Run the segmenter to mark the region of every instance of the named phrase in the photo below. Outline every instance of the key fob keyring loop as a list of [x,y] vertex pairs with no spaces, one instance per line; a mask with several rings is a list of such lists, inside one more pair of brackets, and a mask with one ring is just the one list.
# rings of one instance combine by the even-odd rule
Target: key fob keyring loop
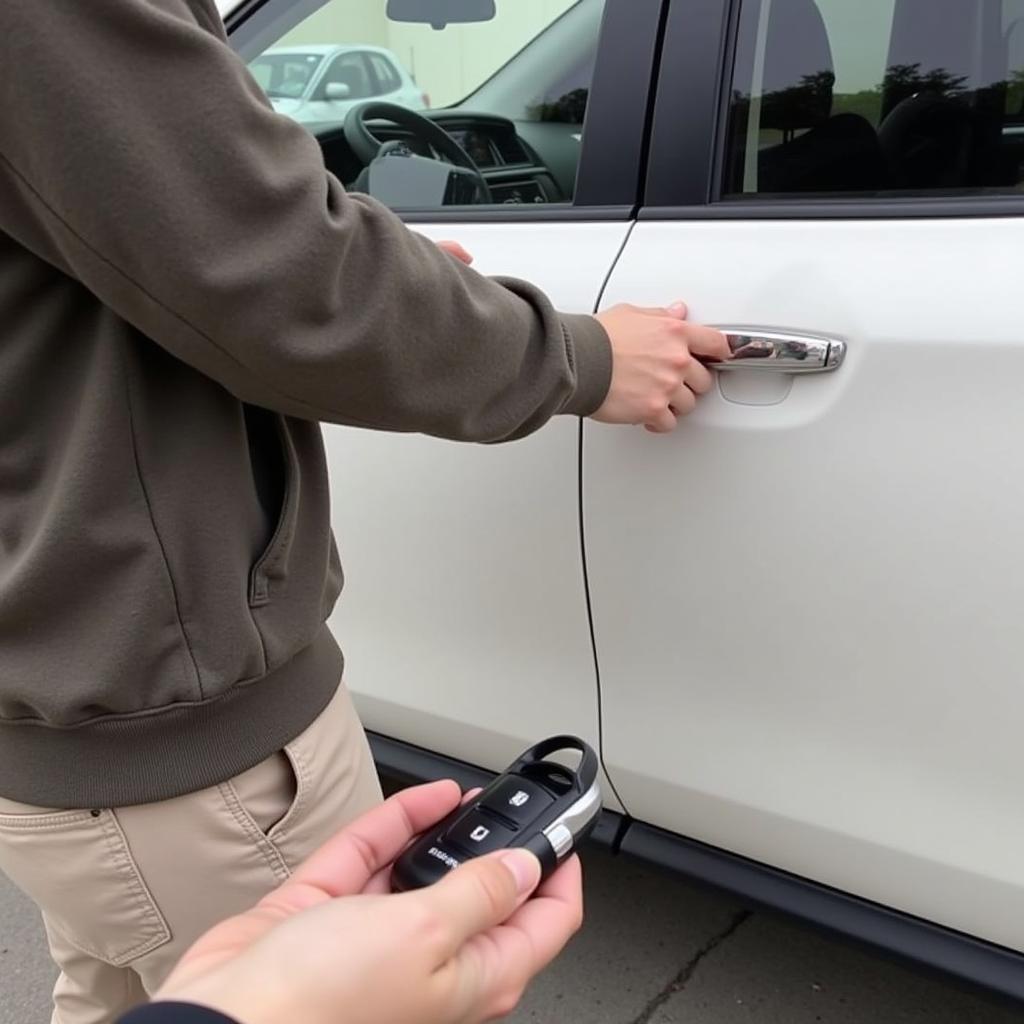
[[[432,884],[466,861],[501,849],[527,848],[541,861],[542,879],[547,877],[588,838],[601,813],[598,753],[576,736],[562,735],[543,740],[525,751],[475,797],[461,805],[435,826],[423,833],[397,860],[392,870],[391,883],[395,891],[404,891]],[[577,768],[570,768],[546,758],[561,751],[578,751],[581,756]]]
[[541,741],[525,751],[504,773],[517,773],[531,764],[543,760],[552,754],[567,750],[575,750],[581,754],[581,761],[574,774],[575,789],[581,796],[597,782],[599,766],[599,760],[595,750],[577,736],[561,735]]

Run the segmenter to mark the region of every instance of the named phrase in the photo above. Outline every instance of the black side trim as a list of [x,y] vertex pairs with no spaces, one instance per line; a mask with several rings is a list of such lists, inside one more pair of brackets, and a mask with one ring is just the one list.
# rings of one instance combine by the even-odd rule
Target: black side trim
[[780,912],[877,951],[883,951],[915,967],[947,975],[1016,1002],[1024,1002],[1024,958],[1022,954],[931,923],[698,842],[634,821],[627,829],[618,851],[729,893],[759,907]]
[[[1018,1005],[1024,1004],[1024,954],[1000,947],[713,847],[605,811],[592,839],[616,853],[620,853],[731,894],[752,906],[778,912],[911,965],[982,990]],[[405,784],[452,777],[465,789],[486,784],[495,774],[415,746],[370,733],[370,744],[381,774]]]
[[990,196],[973,198],[927,198],[815,200],[775,200],[725,201],[711,205],[651,206],[639,212],[639,219],[661,221],[690,220],[747,220],[914,219],[1024,217],[1024,196]]
[[[442,779],[454,779],[464,790],[485,786],[496,777],[496,773],[475,767],[442,755],[432,753],[416,746],[367,732],[371,750],[379,771],[382,775],[403,785],[407,785]],[[605,810],[588,841],[613,849],[622,830],[624,819],[620,814]]]

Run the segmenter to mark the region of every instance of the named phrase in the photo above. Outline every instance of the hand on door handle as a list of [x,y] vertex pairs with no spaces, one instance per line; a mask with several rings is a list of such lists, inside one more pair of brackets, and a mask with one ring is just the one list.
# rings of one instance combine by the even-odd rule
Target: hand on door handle
[[736,370],[745,369],[792,374],[822,373],[837,370],[844,361],[847,347],[845,342],[837,339],[728,327],[718,327],[726,337],[733,355],[730,361],[708,363],[715,370]]
[[675,429],[678,419],[695,409],[699,396],[710,392],[715,380],[705,364],[706,360],[726,360],[731,357],[726,337],[717,330],[689,322],[686,304],[680,302],[667,307],[650,308],[619,304],[596,315],[608,337],[612,353],[612,377],[605,401],[592,417],[601,423],[642,424],[651,432],[668,433]]

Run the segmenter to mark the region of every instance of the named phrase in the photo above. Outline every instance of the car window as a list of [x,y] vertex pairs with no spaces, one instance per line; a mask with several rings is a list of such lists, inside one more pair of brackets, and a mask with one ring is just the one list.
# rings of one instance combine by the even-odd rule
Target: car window
[[291,53],[265,54],[253,62],[250,67],[258,83],[269,97],[281,99],[302,97],[323,60],[322,54],[297,52]]
[[383,55],[370,52],[367,57],[376,77],[378,95],[398,91],[401,87],[401,79],[392,64]]
[[722,193],[727,198],[790,195],[1011,193],[1024,191],[1024,0],[779,0],[743,0],[735,59]]
[[359,50],[340,54],[332,60],[316,91],[316,100],[331,100],[330,85],[342,85],[346,91],[344,98],[349,101],[369,99],[379,91],[374,87],[365,54]]
[[[530,206],[572,203],[605,0],[500,0],[495,4],[442,0],[326,0],[307,16],[282,25],[279,37],[249,67],[277,111],[296,120],[318,138],[328,166],[348,188],[369,193],[398,209],[418,209],[450,205]],[[309,92],[283,84],[287,67],[306,68],[307,56],[318,54],[332,61]],[[362,103],[377,96],[411,113],[395,122],[376,109],[360,133],[354,126]],[[482,9],[486,17],[465,21],[437,16],[437,12]],[[294,6],[307,13],[310,3]]]
[[1007,65],[1010,71],[1006,96],[1006,113],[1007,125],[1013,127],[1024,126],[1024,0],[1008,0],[1004,12],[1004,33],[1007,51]]

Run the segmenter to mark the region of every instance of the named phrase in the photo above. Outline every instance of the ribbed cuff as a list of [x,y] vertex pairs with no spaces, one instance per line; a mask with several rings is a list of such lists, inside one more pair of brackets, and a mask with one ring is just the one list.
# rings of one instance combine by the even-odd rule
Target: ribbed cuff
[[562,409],[563,413],[586,417],[596,412],[605,401],[610,387],[612,374],[612,352],[610,340],[602,324],[592,315],[560,314],[576,375],[577,383],[575,392]]
[[235,1020],[211,1009],[191,1004],[172,1002],[155,1002],[135,1009],[119,1019],[117,1024],[239,1024]]
[[156,713],[110,716],[78,728],[45,727],[0,720],[0,793],[10,800],[47,808],[111,808],[166,800],[214,786],[254,766],[294,739],[322,712],[338,689],[344,657],[326,626],[306,649],[258,681],[237,685],[221,695],[199,704],[175,704]]

